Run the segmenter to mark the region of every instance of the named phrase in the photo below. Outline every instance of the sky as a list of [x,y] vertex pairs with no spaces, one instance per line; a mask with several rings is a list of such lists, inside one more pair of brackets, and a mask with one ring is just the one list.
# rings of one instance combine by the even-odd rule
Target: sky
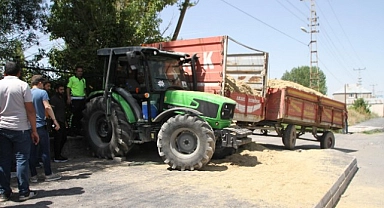
[[[201,38],[205,37],[227,35],[239,42],[249,46],[269,53],[269,79],[275,78],[280,79],[284,72],[289,71],[294,67],[310,65],[310,34],[304,32],[299,28],[304,27],[309,31],[311,0],[200,0],[197,5],[187,10],[178,39]],[[327,80],[328,96],[332,97],[332,93],[341,89],[347,84],[357,84],[360,80],[363,87],[379,97],[384,97],[384,11],[384,0],[315,0],[315,10],[318,17],[318,33],[314,34],[314,38],[317,42],[317,51],[320,69],[325,73]],[[179,11],[177,6],[168,7],[159,14],[163,21],[161,28],[165,35],[172,36],[179,16]]]
[[[310,65],[310,34],[304,32],[299,28],[304,27],[309,31],[309,20],[311,4],[311,0],[199,0],[196,6],[189,8],[186,13],[178,39],[185,39],[227,35],[241,43],[269,53],[269,79],[280,79],[283,74],[295,67]],[[319,26],[317,27],[318,33],[314,34],[314,38],[317,42],[317,49],[319,68],[325,73],[328,91],[327,95],[332,97],[332,93],[344,89],[345,84],[357,84],[360,80],[363,88],[371,91],[378,97],[384,97],[384,11],[384,0],[314,0]],[[166,36],[172,36],[179,17],[179,9],[175,6],[164,8],[159,16],[163,21],[159,28]],[[33,47],[24,52],[27,59],[36,53],[38,47],[48,50],[52,47],[62,47],[63,42],[59,40],[50,41],[48,36],[43,36],[40,40],[40,46]]]

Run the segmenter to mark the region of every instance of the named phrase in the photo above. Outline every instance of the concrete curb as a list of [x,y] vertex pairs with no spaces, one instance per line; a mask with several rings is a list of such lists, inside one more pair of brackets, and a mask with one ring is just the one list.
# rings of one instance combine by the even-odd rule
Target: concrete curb
[[339,200],[340,196],[343,194],[347,187],[350,182],[357,171],[358,170],[356,157],[355,159],[355,156],[351,161],[349,165],[347,165],[345,170],[340,176],[333,186],[331,188],[323,197],[319,202],[318,204],[313,207],[318,208],[324,208],[322,207],[330,208],[335,207],[335,206]]

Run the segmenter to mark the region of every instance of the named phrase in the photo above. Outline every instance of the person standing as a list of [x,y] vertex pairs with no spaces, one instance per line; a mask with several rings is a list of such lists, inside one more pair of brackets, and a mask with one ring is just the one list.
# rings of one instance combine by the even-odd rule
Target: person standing
[[348,134],[348,111],[346,110],[344,110],[344,115],[345,125],[343,130],[344,134]]
[[75,75],[69,78],[69,80],[67,86],[67,104],[70,105],[71,110],[72,114],[71,129],[72,133],[79,135],[81,134],[81,127],[82,111],[83,111],[85,107],[86,91],[86,81],[83,77],[83,69],[80,65],[75,68]]
[[[49,103],[49,99],[48,94],[44,89],[44,83],[45,79],[40,75],[34,75],[31,80],[32,86],[31,92],[32,96],[32,101],[36,111],[36,125],[40,140],[40,146],[41,154],[45,175],[45,181],[51,181],[61,179],[61,174],[53,173],[51,169],[50,154],[50,146],[49,135],[46,129],[46,121],[45,112],[47,112],[53,122],[55,126],[55,130],[59,130],[60,126],[57,121],[52,109]],[[32,143],[29,164],[31,173],[30,182],[38,182],[36,166],[37,158],[37,146]]]
[[29,174],[28,174],[31,143],[35,145],[39,143],[39,137],[36,126],[36,116],[34,107],[32,101],[31,89],[26,82],[22,81],[18,78],[21,73],[21,68],[14,62],[7,62],[5,66],[4,79],[0,80],[0,201],[3,202],[9,200],[12,194],[12,190],[10,186],[10,173],[13,159],[16,159],[17,178],[18,182],[19,196],[19,201],[24,201],[37,195],[37,191],[30,190],[29,185]]
[[48,94],[48,96],[49,96],[51,89],[51,83],[47,78],[43,84],[44,84],[44,90],[46,90]]
[[61,128],[58,130],[53,131],[54,141],[54,162],[65,162],[69,159],[61,155],[62,151],[62,150],[67,139],[66,124],[66,116],[65,109],[66,105],[65,98],[64,99],[65,92],[64,85],[59,83],[55,86],[55,95],[51,98],[51,102],[54,113],[59,124]]

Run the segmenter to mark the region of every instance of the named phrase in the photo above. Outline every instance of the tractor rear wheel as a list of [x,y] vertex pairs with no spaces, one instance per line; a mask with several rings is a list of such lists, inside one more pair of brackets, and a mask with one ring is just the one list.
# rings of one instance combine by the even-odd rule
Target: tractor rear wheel
[[162,158],[164,162],[168,164],[172,169],[185,170],[191,170],[200,169],[210,161],[214,152],[215,148],[214,133],[208,124],[203,120],[198,117],[185,114],[186,115],[177,115],[167,120],[162,126],[158,135],[157,145],[159,154]]
[[119,105],[113,102],[112,101],[111,111],[112,115],[109,123],[105,114],[106,105],[104,97],[97,97],[92,99],[86,104],[86,108],[83,112],[84,117],[83,120],[83,126],[85,130],[85,135],[93,151],[97,157],[106,158],[110,159],[116,156],[122,156],[126,155],[133,145],[131,144],[133,138],[132,131],[131,127],[127,121],[124,114]]

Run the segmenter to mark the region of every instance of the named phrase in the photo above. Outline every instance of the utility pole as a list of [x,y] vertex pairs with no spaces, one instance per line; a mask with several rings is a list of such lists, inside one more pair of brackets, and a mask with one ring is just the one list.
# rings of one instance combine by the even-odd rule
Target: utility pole
[[310,10],[310,19],[309,17],[310,22],[309,27],[310,31],[307,33],[310,33],[310,39],[311,39],[309,44],[310,48],[310,88],[319,91],[320,86],[319,85],[319,76],[318,57],[317,44],[316,33],[319,33],[319,30],[316,28],[319,26],[317,13],[316,14],[315,0],[310,0],[311,5]]
[[362,83],[361,72],[361,71],[367,69],[365,68],[357,68],[359,69],[355,69],[353,70],[358,71],[358,84],[360,87]]
[[377,86],[377,84],[373,84],[369,86],[372,86],[372,97],[375,97],[375,86]]

